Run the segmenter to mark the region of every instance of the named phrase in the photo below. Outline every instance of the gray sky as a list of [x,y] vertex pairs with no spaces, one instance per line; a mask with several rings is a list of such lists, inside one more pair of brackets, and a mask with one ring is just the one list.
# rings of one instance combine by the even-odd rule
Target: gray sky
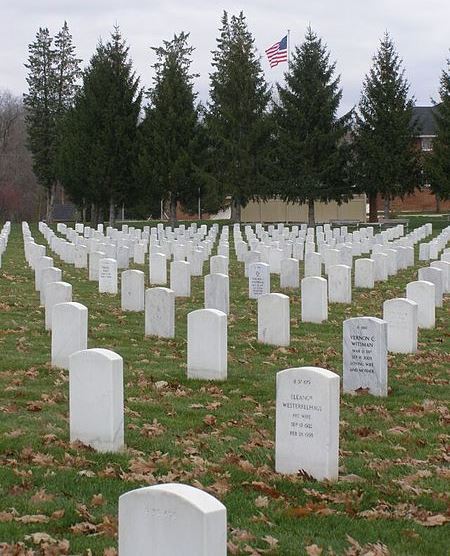
[[27,45],[33,41],[39,26],[48,27],[52,35],[56,34],[66,19],[72,33],[78,56],[83,59],[83,66],[88,62],[100,37],[107,39],[114,24],[118,24],[129,45],[135,69],[145,87],[151,85],[154,57],[150,46],[159,46],[163,40],[172,38],[173,34],[182,31],[190,32],[190,42],[195,47],[192,70],[200,74],[195,86],[201,100],[207,99],[211,56],[224,8],[232,14],[243,10],[262,60],[262,66],[269,84],[282,80],[286,64],[270,69],[263,51],[282,38],[290,28],[292,45],[302,42],[308,24],[324,39],[331,53],[331,60],[336,60],[343,90],[343,98],[340,113],[358,103],[362,80],[369,69],[383,33],[388,30],[394,40],[414,96],[418,105],[429,105],[431,97],[438,99],[439,77],[449,55],[450,41],[450,2],[446,0],[322,0],[243,0],[239,2],[211,0],[207,1],[101,0],[0,0],[0,87],[20,95],[26,88],[26,70],[23,65],[28,56]]

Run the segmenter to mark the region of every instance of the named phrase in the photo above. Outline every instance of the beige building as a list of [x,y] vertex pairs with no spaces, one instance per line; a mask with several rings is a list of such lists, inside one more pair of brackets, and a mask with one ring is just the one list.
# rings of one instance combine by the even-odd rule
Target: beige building
[[[267,201],[251,201],[245,208],[241,209],[241,221],[250,223],[253,222],[270,223],[274,222],[295,223],[308,223],[308,204],[289,203],[276,199]],[[316,223],[327,223],[333,221],[353,221],[366,222],[366,195],[355,195],[351,200],[340,205],[333,201],[328,203],[318,202],[315,203],[315,217]]]

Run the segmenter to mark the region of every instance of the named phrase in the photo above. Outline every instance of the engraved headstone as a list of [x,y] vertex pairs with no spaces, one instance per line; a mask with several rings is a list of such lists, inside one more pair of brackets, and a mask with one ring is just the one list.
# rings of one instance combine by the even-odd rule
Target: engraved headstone
[[252,263],[249,267],[249,299],[256,299],[260,296],[270,293],[270,266],[266,263]]
[[144,310],[144,301],[145,277],[144,272],[137,270],[127,270],[121,273],[121,307],[122,311],[131,311],[138,312]]
[[418,307],[417,316],[418,327],[420,328],[431,329],[435,327],[435,284],[424,280],[409,282],[406,288],[406,298],[416,303]]
[[175,335],[175,294],[172,289],[161,287],[146,289],[145,296],[145,336],[156,336],[166,338],[173,338]]
[[275,468],[278,473],[289,474],[305,473],[318,480],[334,481],[338,479],[339,421],[339,376],[329,370],[313,367],[301,367],[284,370],[277,373],[276,388],[276,459]]
[[301,320],[304,322],[320,323],[328,320],[328,303],[327,280],[324,278],[317,276],[309,276],[301,280]]
[[136,489],[119,496],[119,556],[227,556],[227,518],[225,506],[215,498],[204,491],[188,485],[168,483]]
[[387,396],[387,322],[374,317],[356,317],[345,320],[343,324],[343,392],[354,392],[360,389],[367,389],[370,394],[377,396]]

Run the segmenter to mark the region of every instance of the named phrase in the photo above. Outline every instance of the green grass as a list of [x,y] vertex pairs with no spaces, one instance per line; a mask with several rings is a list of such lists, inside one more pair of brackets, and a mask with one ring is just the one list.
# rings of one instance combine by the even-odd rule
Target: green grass
[[[192,278],[192,297],[176,301],[176,338],[172,340],[144,338],[144,313],[121,313],[119,296],[99,294],[97,284],[87,280],[87,271],[74,269],[49,252],[63,272],[63,279],[73,284],[73,299],[89,308],[89,346],[112,349],[124,358],[126,451],[121,454],[98,454],[86,447],[70,445],[68,426],[68,372],[50,367],[50,334],[44,331],[44,315],[34,288],[34,275],[25,262],[20,226],[14,224],[0,274],[0,541],[11,545],[0,547],[1,554],[20,554],[21,546],[29,547],[29,554],[114,554],[118,497],[127,490],[160,482],[181,482],[207,489],[227,506],[231,554],[269,554],[288,555],[321,554],[377,554],[444,556],[448,550],[448,532],[442,524],[446,510],[449,472],[445,430],[448,419],[450,345],[448,297],[443,309],[437,309],[436,329],[419,332],[419,350],[415,355],[389,355],[389,397],[341,395],[340,481],[334,484],[319,483],[302,478],[277,475],[274,471],[275,377],[278,370],[301,365],[321,366],[342,374],[342,319],[360,315],[381,317],[383,300],[404,295],[406,283],[416,278],[418,266],[405,270],[385,283],[378,283],[373,291],[354,289],[352,306],[331,304],[328,322],[321,325],[301,324],[299,291],[286,291],[291,299],[291,345],[288,349],[257,345],[256,302],[248,299],[242,264],[232,256],[230,263],[231,312],[228,323],[228,381],[217,383],[186,380],[186,313],[203,306],[203,278]],[[442,219],[433,219],[435,235],[448,223]],[[427,218],[413,217],[409,229],[426,222]],[[45,242],[35,226],[31,230],[37,242]],[[272,278],[272,291],[280,291],[278,278]],[[167,387],[156,389],[156,381],[168,381]],[[34,535],[45,531],[51,538]]]

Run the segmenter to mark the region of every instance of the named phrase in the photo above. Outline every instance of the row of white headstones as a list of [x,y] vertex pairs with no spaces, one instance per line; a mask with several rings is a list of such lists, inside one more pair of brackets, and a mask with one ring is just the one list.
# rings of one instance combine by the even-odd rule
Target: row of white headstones
[[[53,305],[52,364],[69,368],[70,404],[70,440],[80,440],[100,451],[115,451],[123,448],[123,361],[119,355],[104,349],[87,349],[87,307],[69,302]],[[325,369],[304,367],[277,372],[276,419],[276,470],[281,473],[295,473],[301,470],[318,479],[338,480],[339,375]],[[399,351],[415,351],[417,344],[417,318],[420,305],[432,305],[434,314],[436,283],[428,282],[424,288],[431,296],[424,304],[422,298],[416,302],[406,299],[387,300],[384,305],[384,320],[368,317],[358,317],[344,321],[344,393],[363,388],[376,395],[387,395],[387,350],[395,351],[395,341],[401,344]],[[191,378],[226,379],[227,338],[226,313],[216,309],[192,311],[188,316],[188,374]],[[196,497],[205,495],[185,485],[161,485],[126,493],[119,502],[119,510],[124,503],[131,504],[123,515],[133,515],[133,522],[147,528],[148,512],[153,516],[153,527],[161,519],[168,527],[182,500],[189,508]],[[282,294],[263,294],[254,296],[258,299],[258,339],[283,346],[289,330],[289,298]],[[122,518],[119,528],[121,554],[141,554],[135,535],[128,536],[131,525],[123,526]],[[67,323],[78,323],[84,347],[70,347],[66,362],[58,361],[59,346],[66,348],[70,338],[79,337],[74,329],[67,330]],[[442,255],[443,269],[437,269],[442,291],[450,264],[447,260],[449,253],[446,249]],[[165,308],[156,300],[154,306],[148,301],[149,313],[159,315],[156,320],[164,320]],[[445,248],[450,232],[447,228],[432,243],[438,245],[437,252]],[[318,275],[302,279],[302,300],[307,294],[305,288],[310,280],[328,282]],[[252,289],[252,270],[268,263],[248,262],[250,293]],[[191,554],[222,554],[208,547],[206,552],[196,551]],[[422,280],[407,285],[419,284],[417,294],[423,298]],[[280,329],[284,330],[283,344],[275,337]],[[240,230],[234,229],[235,246],[239,243]],[[175,293],[171,291],[171,311],[173,316]],[[166,288],[152,288],[146,292],[146,297],[154,290],[170,290]],[[146,537],[140,527],[136,534],[141,539]],[[217,500],[213,499],[222,513],[226,510]],[[31,238],[25,226],[24,239],[27,245],[26,237]],[[415,346],[410,333],[415,328]],[[334,265],[328,267],[328,281]],[[213,534],[215,541],[220,538],[221,534]],[[57,339],[66,322],[66,330]],[[167,499],[167,508],[160,500]],[[228,239],[226,233],[220,240]],[[122,282],[122,305],[124,286]],[[228,275],[219,274],[228,280]]]

